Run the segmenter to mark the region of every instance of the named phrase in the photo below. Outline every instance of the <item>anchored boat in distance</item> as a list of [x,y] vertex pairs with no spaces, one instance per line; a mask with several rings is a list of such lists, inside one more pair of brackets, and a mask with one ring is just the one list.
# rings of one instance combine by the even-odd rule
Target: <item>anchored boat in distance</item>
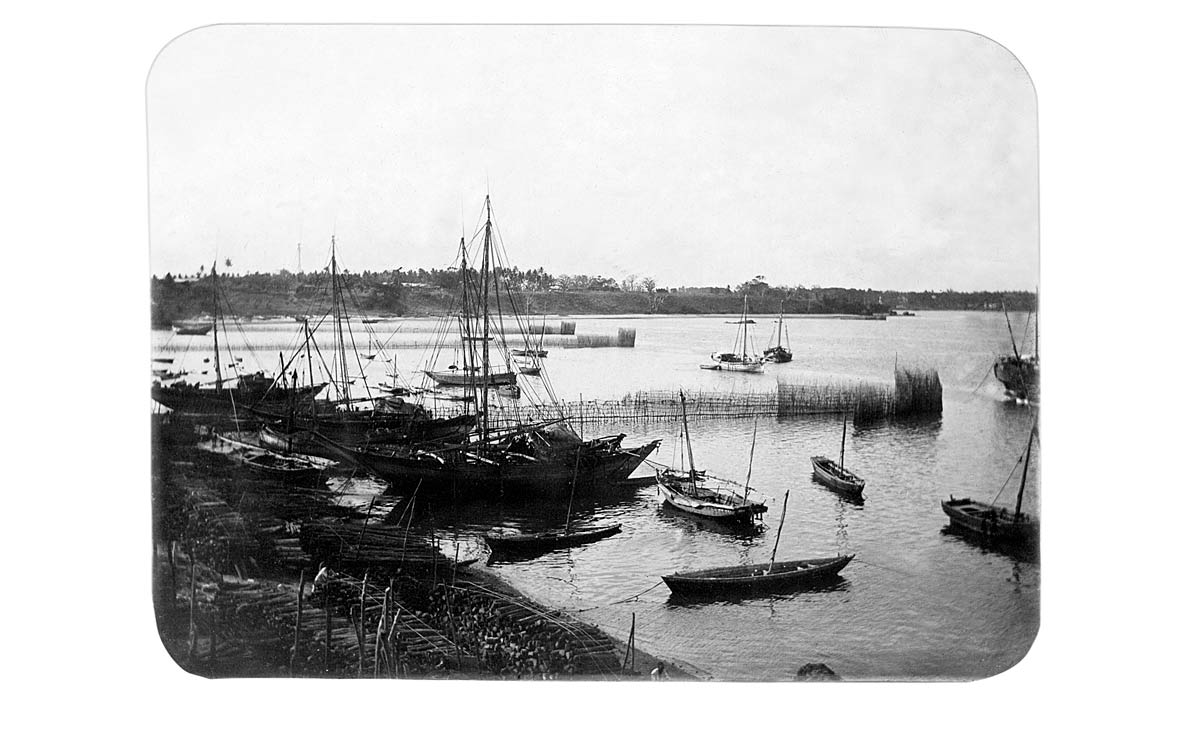
[[750,353],[749,334],[748,324],[754,324],[753,320],[747,320],[748,306],[748,297],[744,297],[743,313],[740,320],[734,324],[738,324],[738,328],[733,347],[733,352],[713,353],[710,358],[716,363],[710,364],[701,364],[700,368],[708,370],[740,372],[747,373],[762,373],[764,359],[760,356]]

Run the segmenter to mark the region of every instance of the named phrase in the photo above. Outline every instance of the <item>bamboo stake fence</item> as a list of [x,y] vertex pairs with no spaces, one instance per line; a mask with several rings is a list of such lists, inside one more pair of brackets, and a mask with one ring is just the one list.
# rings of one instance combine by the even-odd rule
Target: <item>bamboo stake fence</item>
[[[914,370],[897,368],[894,388],[885,384],[864,382],[811,384],[778,383],[775,391],[737,392],[684,391],[689,419],[719,418],[783,417],[842,412],[853,413],[855,424],[930,413],[941,413],[942,391],[937,372],[933,370]],[[494,423],[512,425],[550,418],[564,418],[571,423],[672,421],[681,419],[680,390],[655,390],[630,393],[617,400],[578,400],[561,402],[558,408],[543,406],[513,405],[493,410]],[[451,417],[460,413],[460,409],[435,405],[428,409],[435,417]]]

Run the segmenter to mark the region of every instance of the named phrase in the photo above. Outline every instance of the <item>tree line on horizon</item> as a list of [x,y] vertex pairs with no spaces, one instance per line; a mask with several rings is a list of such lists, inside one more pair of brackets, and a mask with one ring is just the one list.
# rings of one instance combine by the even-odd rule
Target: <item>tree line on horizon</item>
[[[1011,290],[961,292],[954,289],[910,291],[853,288],[836,286],[770,285],[762,274],[734,286],[682,286],[660,287],[655,279],[648,276],[628,275],[620,280],[599,275],[575,274],[550,274],[541,267],[524,270],[514,267],[497,269],[514,291],[599,291],[633,293],[729,294],[762,298],[805,298],[814,293],[828,295],[878,294],[886,298],[907,297],[918,299],[926,304],[939,300],[952,305],[971,303],[970,308],[990,308],[989,304],[999,304],[1002,297],[1010,310],[1031,310],[1035,294],[1029,291]],[[374,286],[428,287],[452,290],[458,287],[462,271],[457,268],[412,269],[398,268],[390,270],[353,272],[340,268],[340,275],[349,285],[367,288]],[[221,272],[221,277],[245,288],[257,287],[265,291],[285,291],[323,284],[328,268],[318,270],[298,273],[285,269],[269,273],[258,271],[250,273]],[[194,281],[208,276],[211,271],[202,267],[197,274],[152,276],[152,281],[166,283]],[[478,270],[469,267],[468,272],[474,280],[478,278]],[[232,267],[231,260],[225,259],[225,268]],[[927,308],[943,308],[936,305]]]
[[[660,287],[655,278],[632,275],[619,279],[596,275],[551,274],[542,269],[499,268],[511,291],[525,296],[529,305],[547,313],[645,312],[670,314],[721,313],[733,309],[735,299],[749,298],[752,312],[878,314],[900,309],[927,310],[993,310],[1030,311],[1036,307],[1035,293],[1025,291],[972,291],[936,290],[908,291],[770,284],[762,274],[735,285]],[[397,268],[392,270],[351,272],[339,268],[339,279],[363,308],[398,313],[427,313],[436,301],[450,298],[458,290],[462,271],[456,268],[415,269]],[[328,269],[296,273],[291,271],[234,273],[228,260],[220,276],[224,294],[243,297],[244,305],[261,312],[294,313],[299,306],[329,290]],[[204,270],[190,276],[152,276],[152,301],[158,321],[166,314],[183,315],[203,307],[212,292]],[[478,280],[478,269],[467,269],[474,279]]]

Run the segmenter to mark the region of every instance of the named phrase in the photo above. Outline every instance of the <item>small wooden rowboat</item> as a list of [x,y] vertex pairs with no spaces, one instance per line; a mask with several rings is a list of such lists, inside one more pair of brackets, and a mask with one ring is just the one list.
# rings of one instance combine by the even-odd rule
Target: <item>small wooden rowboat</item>
[[845,446],[847,422],[845,413],[843,420],[843,429],[840,458],[836,462],[829,458],[821,456],[815,456],[811,458],[813,469],[814,478],[835,491],[851,498],[860,498],[866,482],[844,467]]
[[173,328],[176,333],[180,335],[188,335],[201,336],[206,335],[214,328],[214,322],[201,320],[199,321],[180,321],[173,324]]
[[1039,534],[1039,523],[1037,519],[1025,513],[1017,514],[1003,507],[999,508],[969,499],[955,499],[952,495],[950,500],[941,502],[942,509],[949,519],[953,527],[983,538],[988,541],[1031,545],[1037,541]]
[[787,589],[793,589],[826,581],[833,577],[853,559],[854,555],[840,555],[833,557],[715,568],[663,576],[663,580],[673,593],[685,595],[714,595]]
[[324,468],[306,459],[275,454],[269,452],[245,457],[243,463],[260,472],[290,480],[317,480],[324,474]]
[[785,495],[774,547],[769,563],[714,568],[663,576],[663,580],[674,594],[697,596],[733,596],[776,591],[820,584],[832,578],[853,559],[853,555],[776,562],[776,555],[783,528],[790,490]]
[[1023,496],[1026,485],[1033,438],[1036,431],[1035,426],[1031,431],[1026,451],[1023,457],[1024,464],[1020,486],[1018,490],[1016,506],[1014,511],[965,498],[956,499],[951,495],[950,500],[941,502],[942,509],[949,518],[952,527],[991,542],[1023,545],[1032,547],[1038,542],[1040,535],[1040,520],[1023,511]]
[[866,482],[828,457],[814,456],[812,460],[814,477],[820,482],[833,490],[848,496],[861,496]]
[[540,552],[584,544],[617,534],[621,531],[620,523],[587,529],[570,531],[552,531],[540,533],[506,533],[490,532],[485,534],[485,540],[493,550],[514,553]]

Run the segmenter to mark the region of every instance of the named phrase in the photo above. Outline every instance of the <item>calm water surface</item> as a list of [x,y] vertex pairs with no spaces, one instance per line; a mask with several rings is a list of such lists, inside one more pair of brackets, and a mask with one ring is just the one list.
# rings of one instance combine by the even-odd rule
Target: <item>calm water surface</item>
[[[823,662],[848,679],[909,678],[977,678],[998,672],[1020,660],[1038,631],[1040,574],[1037,560],[988,550],[949,532],[938,502],[951,493],[989,501],[1005,486],[998,503],[1012,506],[1021,474],[1013,469],[1024,449],[1036,408],[1005,402],[989,370],[994,355],[1010,347],[1003,317],[998,313],[921,313],[915,317],[870,321],[799,318],[787,321],[795,360],[755,375],[700,371],[710,352],[729,349],[737,328],[719,317],[579,318],[578,333],[615,334],[619,326],[637,328],[636,348],[561,348],[547,335],[545,371],[561,399],[609,399],[640,390],[771,391],[779,381],[821,383],[851,380],[890,382],[894,362],[937,368],[945,390],[942,418],[921,424],[885,424],[863,429],[849,427],[845,463],[868,481],[862,503],[848,503],[811,480],[811,455],[837,456],[843,426],[839,417],[759,418],[751,482],[769,504],[758,532],[734,532],[663,508],[656,487],[618,489],[574,501],[571,525],[620,521],[624,532],[595,544],[490,567],[510,583],[546,604],[574,611],[624,640],[635,612],[637,644],[660,656],[685,661],[721,679],[788,679],[806,662]],[[691,603],[674,600],[659,580],[662,573],[770,560],[785,491],[791,491],[777,558],[785,559],[853,553],[857,556],[830,589],[724,603]],[[423,531],[436,533],[450,554],[465,558],[486,553],[479,533],[496,525],[531,530],[563,526],[567,508],[510,500],[428,505],[416,520]],[[746,476],[754,420],[696,420],[690,426],[697,467],[741,482]],[[300,325],[291,321],[251,322],[231,331],[230,346],[247,371],[278,369],[278,353],[301,343]],[[373,336],[394,354],[401,376],[417,381],[435,325],[428,319],[376,323]],[[625,432],[627,446],[662,438],[655,462],[679,462],[678,423],[587,424],[585,436]],[[212,351],[212,336],[191,338],[155,331],[155,356],[172,356],[200,382]],[[363,507],[383,489],[374,481],[354,480],[336,502]],[[1039,450],[1036,442],[1024,501],[1033,512],[1039,512]],[[390,380],[390,368],[379,358],[363,362],[362,374],[372,383]],[[772,320],[763,317],[751,329],[759,350],[766,347]],[[524,384],[526,404],[547,397],[535,378]],[[356,326],[356,346],[366,351],[367,327]],[[383,496],[375,501],[380,515],[399,499]],[[1023,314],[1012,320],[1019,338],[1026,326]],[[326,349],[332,336],[323,328],[316,335]]]

